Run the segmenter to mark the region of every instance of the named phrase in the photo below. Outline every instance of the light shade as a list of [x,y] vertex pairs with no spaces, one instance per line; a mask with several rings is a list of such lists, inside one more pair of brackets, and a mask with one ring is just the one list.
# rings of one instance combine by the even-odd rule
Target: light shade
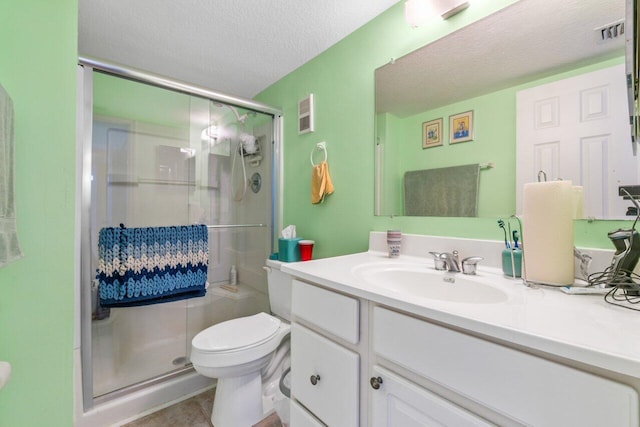
[[440,15],[443,19],[447,19],[465,9],[469,6],[469,2],[464,0],[406,0],[404,13],[406,22],[412,27],[415,28],[423,25],[435,16]]
[[407,0],[405,3],[404,14],[405,20],[412,28],[416,28],[425,24],[429,20],[434,17],[436,13],[433,2],[429,0]]

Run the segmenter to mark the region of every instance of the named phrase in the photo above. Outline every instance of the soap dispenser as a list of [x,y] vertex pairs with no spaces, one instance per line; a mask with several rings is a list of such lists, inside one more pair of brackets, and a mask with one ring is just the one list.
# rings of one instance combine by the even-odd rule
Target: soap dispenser
[[232,285],[236,285],[237,283],[237,273],[236,266],[232,264],[229,276],[229,284]]

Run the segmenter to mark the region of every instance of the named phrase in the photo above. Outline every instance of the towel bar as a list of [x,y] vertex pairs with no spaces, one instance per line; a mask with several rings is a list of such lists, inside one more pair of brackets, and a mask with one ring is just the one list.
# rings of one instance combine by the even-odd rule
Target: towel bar
[[225,224],[215,225],[208,225],[205,227],[213,229],[234,228],[256,227],[265,227],[268,225],[259,223],[260,224],[229,224],[223,225]]
[[487,169],[491,169],[495,167],[495,163],[491,162],[486,162],[488,163],[482,163],[479,165],[481,170]]
[[322,141],[324,142],[318,142],[315,146],[313,150],[311,152],[310,159],[312,166],[316,166],[318,165],[314,163],[313,159],[313,155],[315,151],[324,151],[324,161],[327,161],[328,156],[328,152],[326,146],[326,142]]

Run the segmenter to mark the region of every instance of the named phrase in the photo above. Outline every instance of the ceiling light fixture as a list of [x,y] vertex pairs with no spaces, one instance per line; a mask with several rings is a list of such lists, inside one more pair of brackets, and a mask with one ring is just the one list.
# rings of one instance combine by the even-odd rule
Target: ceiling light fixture
[[423,25],[435,16],[440,15],[443,19],[447,19],[469,7],[469,1],[459,0],[406,0],[404,14],[406,21],[413,29]]

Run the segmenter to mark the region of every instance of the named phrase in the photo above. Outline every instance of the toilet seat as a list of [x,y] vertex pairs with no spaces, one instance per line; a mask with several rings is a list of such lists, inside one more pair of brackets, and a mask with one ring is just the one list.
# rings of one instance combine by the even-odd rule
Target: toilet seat
[[256,315],[233,319],[214,325],[202,331],[195,336],[192,342],[193,346],[204,352],[218,352],[231,351],[248,348],[259,344],[269,340],[276,334],[282,322],[275,317],[264,313],[258,313]]
[[261,358],[271,354],[278,346],[282,340],[290,331],[290,326],[279,319],[266,313],[259,313],[255,315],[233,319],[212,326],[202,331],[193,338],[192,343],[191,361],[194,366],[199,366],[213,368],[229,367],[246,363],[256,362]]

